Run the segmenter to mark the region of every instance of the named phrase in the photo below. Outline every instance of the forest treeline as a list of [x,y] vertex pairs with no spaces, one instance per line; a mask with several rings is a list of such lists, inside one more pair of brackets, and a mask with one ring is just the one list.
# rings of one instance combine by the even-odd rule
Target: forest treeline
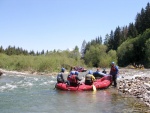
[[130,24],[122,27],[118,26],[117,26],[115,30],[111,30],[109,35],[107,33],[103,41],[101,36],[99,36],[89,42],[83,41],[81,49],[81,53],[79,52],[79,48],[76,46],[73,51],[64,50],[64,51],[55,50],[51,51],[46,51],[42,50],[41,52],[34,52],[33,50],[29,51],[22,49],[23,48],[8,46],[5,50],[1,45],[0,50],[0,68],[3,68],[11,70],[20,70],[18,71],[26,70],[28,71],[51,72],[60,70],[60,67],[64,67],[69,70],[70,66],[97,67],[109,67],[110,63],[113,61],[117,63],[118,65],[123,67],[134,63],[138,64],[142,64],[149,69],[150,65],[150,5],[148,2],[146,7],[141,9],[141,12],[136,15],[134,23],[128,23]]
[[141,12],[137,14],[135,19],[135,23],[129,23],[129,25],[127,26],[120,27],[116,27],[115,31],[111,30],[110,34],[106,34],[105,38],[104,39],[104,43],[102,43],[101,36],[96,38],[96,39],[89,42],[85,45],[85,41],[83,42],[82,49],[82,54],[83,58],[85,61],[86,65],[93,66],[105,66],[107,63],[107,67],[110,62],[110,59],[117,62],[119,66],[126,66],[134,63],[139,65],[140,64],[144,65],[146,67],[150,67],[150,5],[148,2],[146,7],[141,9]]

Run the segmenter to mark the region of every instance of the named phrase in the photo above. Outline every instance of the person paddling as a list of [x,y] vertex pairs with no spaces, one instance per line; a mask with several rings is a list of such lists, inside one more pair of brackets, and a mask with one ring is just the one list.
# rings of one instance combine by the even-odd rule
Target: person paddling
[[95,80],[96,80],[94,76],[93,77],[93,73],[91,69],[88,73],[88,74],[85,75],[85,85],[92,85]]
[[79,73],[76,71],[71,71],[67,78],[68,81],[71,87],[72,86],[77,87],[79,85],[79,81],[81,81],[81,80],[78,76]]
[[65,81],[63,75],[65,71],[65,68],[62,68],[60,73],[58,73],[57,78],[57,83],[64,83]]

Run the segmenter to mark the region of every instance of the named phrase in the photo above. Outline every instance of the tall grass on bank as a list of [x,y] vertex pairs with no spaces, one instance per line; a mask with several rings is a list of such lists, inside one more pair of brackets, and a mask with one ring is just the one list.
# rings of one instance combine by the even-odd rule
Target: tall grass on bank
[[21,55],[13,55],[9,56],[1,53],[0,56],[0,68],[6,69],[9,70],[26,71],[35,72],[53,72],[60,71],[60,68],[63,67],[64,67],[69,70],[71,66],[85,66],[83,61],[79,59],[77,59],[71,58],[66,55],[61,54],[45,55],[35,56],[27,55],[29,56]]

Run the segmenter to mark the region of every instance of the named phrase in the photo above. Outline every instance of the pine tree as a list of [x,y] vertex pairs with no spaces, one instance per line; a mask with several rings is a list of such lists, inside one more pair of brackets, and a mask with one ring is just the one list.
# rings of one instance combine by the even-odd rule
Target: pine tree
[[86,41],[84,40],[81,47],[81,57],[84,57],[84,53],[86,48]]
[[121,35],[121,43],[122,43],[127,40],[128,36],[127,38],[128,28],[127,26],[126,26],[122,28]]
[[150,28],[150,4],[148,2],[147,5],[145,9],[145,20],[144,25],[145,23],[144,27],[145,25],[145,30],[148,28]]
[[0,48],[0,53],[4,53],[4,50],[2,46]]
[[104,45],[108,46],[108,42],[110,38],[110,37],[107,33],[104,40]]
[[131,37],[135,38],[137,35],[138,34],[136,29],[133,23],[130,23],[128,29],[127,37]]
[[111,29],[111,31],[108,42],[108,51],[114,48],[114,33]]
[[117,50],[117,49],[121,43],[121,30],[119,26],[118,26],[115,31],[114,34],[114,40],[113,49],[116,50]]

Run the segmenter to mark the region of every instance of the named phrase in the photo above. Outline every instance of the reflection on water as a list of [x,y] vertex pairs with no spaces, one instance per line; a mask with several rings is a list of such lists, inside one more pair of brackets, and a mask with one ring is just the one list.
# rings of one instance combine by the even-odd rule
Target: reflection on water
[[44,113],[93,113],[121,113],[119,112],[130,113],[135,112],[139,113],[148,112],[149,108],[142,104],[137,101],[136,99],[123,96],[122,95],[118,93],[116,89],[110,87],[110,88],[103,90],[97,90],[96,92],[90,91],[82,91],[76,92],[55,90],[54,91],[54,87],[56,82],[56,77],[54,76],[38,76],[26,75],[28,76],[22,75],[8,75],[6,74],[0,78],[0,107],[1,113],[13,113],[11,112],[20,113],[28,113],[32,112],[37,113],[35,112]]

